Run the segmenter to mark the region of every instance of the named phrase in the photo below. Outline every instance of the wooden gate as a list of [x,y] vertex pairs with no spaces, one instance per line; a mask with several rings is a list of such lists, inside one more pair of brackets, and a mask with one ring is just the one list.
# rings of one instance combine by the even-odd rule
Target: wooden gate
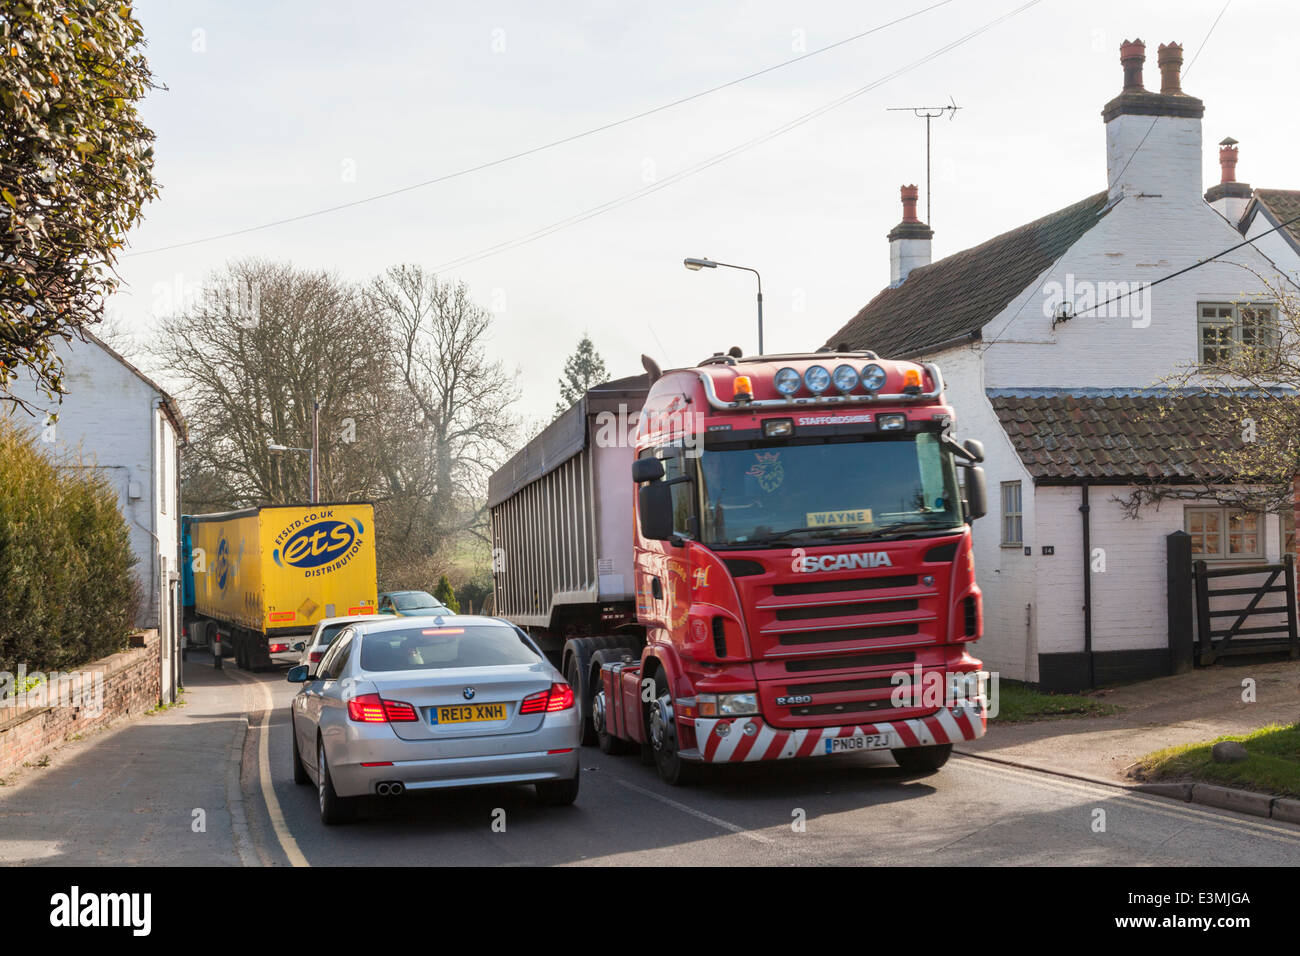
[[[1287,652],[1292,659],[1300,657],[1300,636],[1297,629],[1295,558],[1288,553],[1280,564],[1211,569],[1204,560],[1194,561],[1193,568],[1196,607],[1197,663],[1203,666],[1212,664],[1221,657],[1240,654],[1264,654]],[[1243,580],[1251,576],[1264,579],[1262,583],[1247,583]],[[1273,618],[1268,623],[1260,623],[1262,618]]]

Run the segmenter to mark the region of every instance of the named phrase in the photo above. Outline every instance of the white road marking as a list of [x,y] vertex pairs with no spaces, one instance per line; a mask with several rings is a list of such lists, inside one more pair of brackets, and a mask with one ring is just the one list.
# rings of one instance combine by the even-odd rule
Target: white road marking
[[968,755],[957,755],[962,757],[961,766],[994,779],[1005,779],[1009,776],[1058,792],[1116,800],[1139,804],[1144,811],[1182,821],[1194,818],[1220,828],[1248,833],[1283,843],[1300,841],[1300,831],[1287,827],[1266,822],[1263,817],[1256,820],[1229,817],[1190,803],[1175,807],[1167,806],[1168,798],[1129,790],[1117,784],[1113,787],[1089,784],[1084,781],[1035,772],[1007,765],[981,761]]
[[763,844],[772,844],[776,842],[766,836],[721,819],[655,792],[614,776],[605,778],[623,787],[649,797],[729,832]]
[[229,672],[243,683],[256,685],[266,705],[259,726],[258,755],[259,783],[270,821],[277,838],[291,865],[295,867],[306,867],[311,866],[298,846],[288,827],[272,785],[269,752],[269,722],[274,703],[269,687],[263,682],[242,674],[237,669]]

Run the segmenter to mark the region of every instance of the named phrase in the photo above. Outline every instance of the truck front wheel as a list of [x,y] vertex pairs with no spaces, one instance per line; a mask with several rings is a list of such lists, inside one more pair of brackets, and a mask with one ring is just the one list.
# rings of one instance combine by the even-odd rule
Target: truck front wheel
[[909,772],[928,772],[937,771],[948,761],[953,749],[952,744],[939,745],[900,749],[895,749],[891,752],[900,768]]
[[699,769],[696,764],[683,760],[680,755],[679,740],[671,693],[662,676],[655,677],[655,691],[656,699],[648,704],[648,715],[647,726],[651,749],[659,775],[668,784],[675,786],[691,783],[697,778]]

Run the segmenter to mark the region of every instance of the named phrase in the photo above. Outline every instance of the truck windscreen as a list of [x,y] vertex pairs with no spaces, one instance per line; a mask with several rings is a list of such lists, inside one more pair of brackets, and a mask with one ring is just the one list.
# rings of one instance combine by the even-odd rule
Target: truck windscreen
[[714,546],[795,547],[847,539],[922,535],[957,530],[963,522],[954,462],[936,434],[923,432],[867,439],[814,441],[708,449],[699,461],[703,541]]

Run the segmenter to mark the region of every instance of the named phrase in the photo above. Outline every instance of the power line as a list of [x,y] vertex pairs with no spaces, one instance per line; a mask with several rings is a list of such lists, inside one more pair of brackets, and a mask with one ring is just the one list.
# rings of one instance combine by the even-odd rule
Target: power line
[[774,129],[683,169],[658,182],[643,187],[542,227],[534,231],[440,264],[433,271],[445,272],[524,245],[642,198],[698,173],[805,124],[838,107],[944,54],[1043,1],[1030,1],[893,72],[796,118]]
[[623,118],[479,164],[391,190],[336,205],[254,226],[150,249],[126,253],[123,257],[148,255],[234,237],[352,208],[492,168],[634,122],[781,69],[864,38],[953,2],[953,0],[941,0],[922,9],[792,58],[734,79]]
[[[1058,256],[1049,269],[1045,271],[1034,293],[1023,301],[1018,309],[981,351],[986,352],[995,345],[1019,316],[1030,299],[1036,299],[1049,277],[1055,273],[1056,268],[1068,252],[1068,248]],[[1184,77],[1190,74],[1192,68],[1199,57],[1229,6],[1232,0],[1227,0],[1212,24],[1183,72]],[[1116,178],[1117,183],[1143,146],[1160,117],[1156,116],[1136,148],[1134,150]]]

